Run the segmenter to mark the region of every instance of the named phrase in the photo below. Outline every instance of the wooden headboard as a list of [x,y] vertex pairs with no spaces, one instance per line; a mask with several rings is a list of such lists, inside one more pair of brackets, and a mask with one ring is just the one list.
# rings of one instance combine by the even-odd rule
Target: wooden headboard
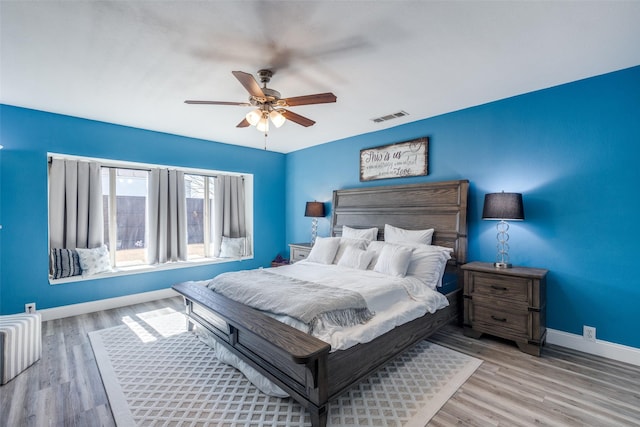
[[390,186],[368,187],[333,191],[333,208],[331,228],[331,236],[338,236],[342,235],[342,227],[363,228],[378,227],[378,240],[384,240],[384,225],[388,224],[405,229],[422,229],[435,228],[432,244],[454,248],[450,264],[459,265],[467,262],[467,216],[468,180],[451,181]]

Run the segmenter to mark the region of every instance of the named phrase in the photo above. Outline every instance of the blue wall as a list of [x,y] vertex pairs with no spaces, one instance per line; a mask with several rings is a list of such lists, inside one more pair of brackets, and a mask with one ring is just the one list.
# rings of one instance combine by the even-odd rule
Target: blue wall
[[[0,216],[3,226],[0,253],[0,313],[5,314],[23,311],[25,302],[36,302],[38,308],[42,309],[168,288],[178,281],[204,279],[224,271],[267,266],[276,254],[286,247],[285,240],[284,213],[285,155],[277,153],[182,137],[8,106],[0,105],[0,143],[3,147],[0,168]],[[52,152],[119,160],[248,173],[254,174],[254,259],[244,261],[62,284],[52,286],[48,284],[47,199],[47,152]]]
[[[304,202],[311,200],[330,202],[333,189],[377,185],[386,185],[465,178],[470,180],[469,259],[492,262],[495,256],[495,222],[480,220],[484,193],[504,190],[524,193],[526,221],[511,223],[511,258],[514,264],[548,269],[548,327],[580,335],[584,324],[596,327],[599,339],[640,348],[640,336],[636,330],[640,283],[633,271],[636,243],[640,237],[634,214],[639,211],[640,151],[640,67],[636,67],[368,134],[329,143],[285,155],[0,105],[0,144],[4,145],[0,159],[0,216],[4,228],[0,233],[0,314],[22,311],[24,302],[35,301],[40,309],[167,288],[176,281],[206,278],[226,270],[266,266],[277,252],[286,252],[286,243],[309,241],[310,219],[303,216]],[[122,160],[253,173],[255,177],[255,260],[49,286],[47,278],[47,199],[46,152],[55,152]],[[359,183],[359,149],[429,136],[429,176]],[[330,214],[319,223],[319,235],[328,235]]]
[[[381,131],[333,142],[292,153],[287,156],[287,242],[309,241],[310,219],[303,216],[304,202],[312,200],[331,202],[332,190],[370,185],[389,185],[465,178],[470,180],[469,237],[469,260],[495,261],[495,222],[480,220],[485,192],[523,192],[526,221],[510,223],[510,257],[514,265],[548,268],[548,327],[582,335],[582,325],[596,326],[599,339],[640,348],[640,334],[636,329],[640,288],[640,278],[633,268],[640,232],[636,216],[640,209],[640,66],[629,69],[515,97]],[[428,176],[359,183],[359,150],[423,136],[430,137]],[[319,222],[319,235],[328,235],[330,214]]]

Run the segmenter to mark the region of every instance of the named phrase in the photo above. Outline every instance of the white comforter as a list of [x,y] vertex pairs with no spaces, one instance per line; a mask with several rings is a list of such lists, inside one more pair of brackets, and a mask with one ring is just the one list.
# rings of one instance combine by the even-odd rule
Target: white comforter
[[[347,349],[359,343],[368,342],[402,324],[447,306],[449,302],[444,295],[427,287],[418,280],[411,277],[397,278],[370,270],[360,270],[311,262],[304,260],[288,266],[277,267],[273,272],[279,274],[328,286],[349,289],[360,293],[364,298],[370,310],[376,315],[367,323],[346,328],[331,328],[316,337],[330,344],[333,351]],[[306,332],[306,325],[289,317],[272,315],[276,319]]]
[[[331,351],[346,349],[360,343],[368,342],[402,324],[447,306],[449,302],[445,296],[429,288],[416,279],[410,277],[396,278],[370,270],[360,270],[331,265],[315,263],[304,260],[288,266],[278,267],[272,271],[279,274],[325,285],[349,289],[360,293],[365,299],[370,310],[376,313],[374,317],[365,324],[344,328],[327,329],[318,337],[331,345]],[[264,393],[273,396],[286,397],[288,394],[217,342],[202,329],[197,331],[203,341],[209,344],[214,350],[218,359],[237,368],[255,385]],[[289,317],[270,314],[274,318],[306,332],[306,325]],[[207,281],[201,283],[206,286]]]

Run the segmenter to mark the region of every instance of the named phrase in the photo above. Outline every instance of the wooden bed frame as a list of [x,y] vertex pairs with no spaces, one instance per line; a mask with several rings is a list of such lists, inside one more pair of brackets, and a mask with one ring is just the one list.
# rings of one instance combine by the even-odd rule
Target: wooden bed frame
[[[371,374],[396,356],[432,334],[442,326],[458,319],[460,308],[460,285],[447,295],[450,306],[402,325],[370,342],[330,353],[330,344],[280,322],[249,307],[226,298],[200,285],[187,282],[172,287],[184,296],[189,325],[196,324],[206,329],[224,346],[288,393],[309,412],[313,427],[325,427],[327,420],[327,406],[329,402]],[[447,268],[461,284],[460,265],[466,262],[467,248],[467,206],[468,180],[452,181],[395,186],[371,187],[334,191],[331,235],[341,236],[343,226],[358,228],[379,227],[378,240],[384,239],[384,223],[407,229],[419,229],[434,228],[433,244],[450,247],[455,250]]]

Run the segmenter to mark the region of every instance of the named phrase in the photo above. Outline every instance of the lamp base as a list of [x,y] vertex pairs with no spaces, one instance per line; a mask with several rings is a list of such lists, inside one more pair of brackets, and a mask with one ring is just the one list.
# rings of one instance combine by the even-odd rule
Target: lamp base
[[311,238],[311,245],[313,246],[315,242],[317,235],[318,221],[319,220],[315,217],[312,218]]
[[495,262],[494,265],[497,268],[511,268],[512,266],[512,264],[511,263],[501,262]]

